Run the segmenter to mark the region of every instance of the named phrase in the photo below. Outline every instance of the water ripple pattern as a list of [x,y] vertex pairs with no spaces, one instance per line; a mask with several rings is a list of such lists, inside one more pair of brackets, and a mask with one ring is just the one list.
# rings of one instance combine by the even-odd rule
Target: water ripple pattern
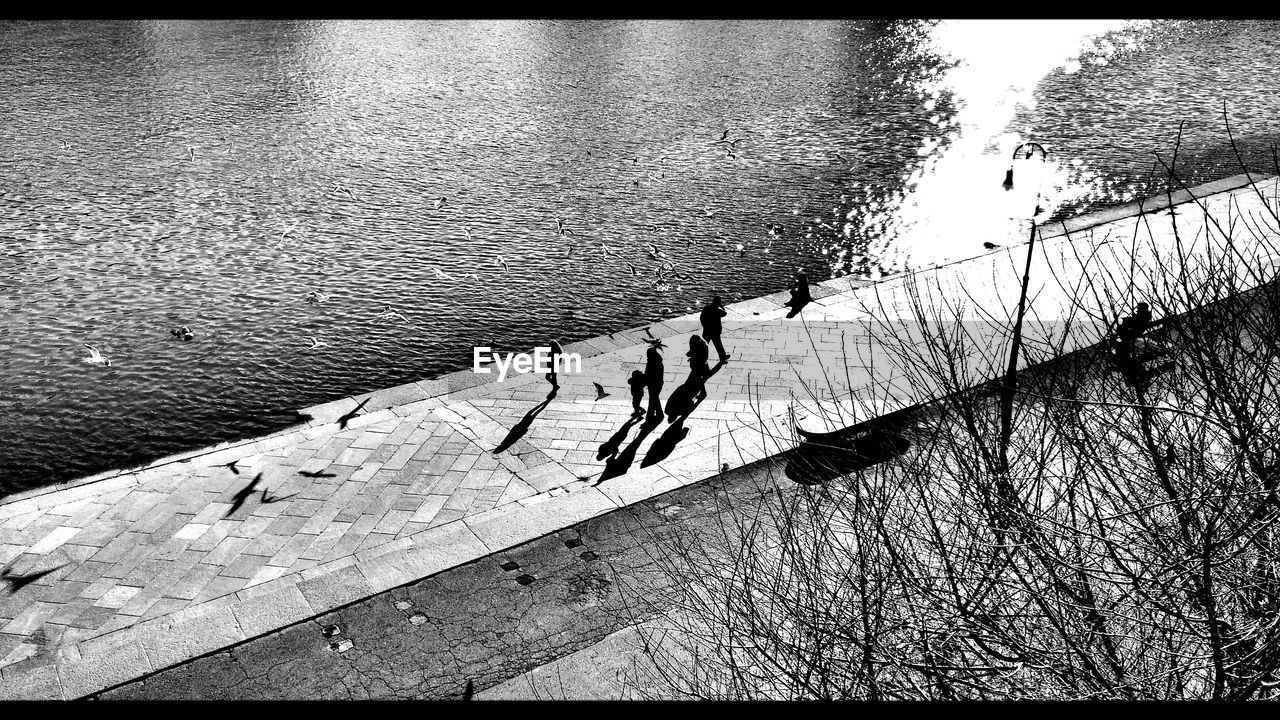
[[[285,426],[296,408],[467,367],[474,344],[519,351],[553,338],[568,342],[687,312],[719,293],[727,302],[781,290],[801,266],[816,280],[835,275],[873,276],[977,250],[983,238],[919,220],[948,206],[905,203],[914,190],[936,178],[929,197],[953,198],[960,182],[998,194],[1007,149],[1027,138],[1054,145],[1055,213],[1066,214],[1128,199],[1148,187],[1152,150],[1169,148],[1180,120],[1189,121],[1183,150],[1199,180],[1231,174],[1219,116],[1227,99],[1253,159],[1275,134],[1279,42],[1276,23],[1179,22],[1131,24],[1080,35],[1081,49],[1052,59],[997,128],[956,119],[985,96],[955,78],[968,60],[939,37],[956,27],[923,21],[67,21],[0,25],[0,495]],[[972,175],[940,173],[947,153],[966,146]],[[675,271],[649,259],[645,242],[663,249]],[[86,363],[91,344],[111,365]],[[189,341],[170,331],[190,327]]]

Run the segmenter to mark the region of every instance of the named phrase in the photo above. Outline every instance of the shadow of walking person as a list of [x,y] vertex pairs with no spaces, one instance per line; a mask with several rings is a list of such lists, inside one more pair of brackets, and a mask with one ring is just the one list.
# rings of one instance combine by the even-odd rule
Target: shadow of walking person
[[600,447],[597,456],[597,460],[604,460],[607,458],[612,458],[618,454],[622,445],[630,431],[632,426],[640,420],[639,416],[633,414],[619,430],[604,443]]
[[707,395],[705,388],[706,381],[722,368],[725,363],[723,360],[708,369],[704,361],[701,366],[691,369],[690,375],[682,385],[673,390],[667,401],[665,412],[670,423],[685,419],[706,399]]
[[630,468],[633,463],[640,444],[649,433],[661,423],[661,415],[648,417],[641,426],[641,430],[628,446],[616,455],[606,460],[604,470],[601,476],[593,485],[598,485],[610,479],[624,475]]
[[[649,467],[669,457],[678,443],[685,439],[689,433],[689,429],[683,425],[686,416],[675,420],[651,445],[645,459],[641,462],[641,467]],[[695,408],[701,401],[694,404]]]
[[527,432],[533,421],[549,404],[557,394],[557,390],[553,388],[544,401],[528,411],[516,425],[512,427],[502,442],[493,450],[492,454],[499,454],[508,449],[523,437]]
[[794,285],[791,289],[791,299],[784,305],[792,308],[786,317],[791,318],[795,317],[805,305],[809,304],[812,300],[809,288],[806,272],[801,268],[797,274],[796,280]]

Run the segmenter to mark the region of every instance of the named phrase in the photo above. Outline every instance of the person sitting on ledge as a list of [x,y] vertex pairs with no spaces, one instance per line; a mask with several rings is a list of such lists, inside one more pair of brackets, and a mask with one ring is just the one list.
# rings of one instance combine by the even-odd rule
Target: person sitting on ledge
[[809,289],[807,275],[804,269],[800,269],[797,274],[796,280],[795,284],[791,290],[791,299],[785,305],[792,308],[787,317],[790,318],[798,314],[802,308],[812,300]]

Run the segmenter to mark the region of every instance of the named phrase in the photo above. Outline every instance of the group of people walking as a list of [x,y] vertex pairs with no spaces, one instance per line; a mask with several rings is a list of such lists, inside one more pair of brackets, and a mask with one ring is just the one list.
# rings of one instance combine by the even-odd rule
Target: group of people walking
[[[700,313],[702,336],[695,334],[690,336],[687,356],[691,371],[685,386],[695,388],[692,399],[700,401],[706,397],[705,382],[712,372],[709,362],[709,342],[715,346],[720,365],[730,358],[722,343],[722,318],[727,314],[720,297],[716,296]],[[641,402],[646,391],[649,395],[648,420],[661,419],[663,411],[660,395],[664,382],[665,367],[661,352],[663,345],[659,339],[651,342],[646,354],[646,365],[644,371],[634,370],[629,381],[634,409],[633,418],[647,414]]]
[[[709,364],[710,347],[714,346],[718,355],[717,367],[731,359],[722,342],[722,319],[727,313],[719,296],[715,296],[702,310],[699,317],[702,330],[701,336],[695,334],[689,337],[689,348],[686,354],[690,368],[689,378],[679,389],[688,389],[689,397],[679,396],[680,400],[688,401],[689,409],[706,397],[705,382],[715,372]],[[632,417],[647,416],[649,420],[660,419],[665,414],[660,396],[664,382],[665,366],[661,352],[664,346],[660,339],[649,340],[644,371],[634,370],[628,380],[634,410]],[[785,305],[791,308],[788,318],[793,317],[812,300],[806,274],[801,268],[790,293],[791,297]],[[546,377],[553,387],[552,396],[559,388],[554,365],[555,357],[563,352],[559,343],[551,341],[552,370]],[[646,391],[649,396],[647,413],[642,404]],[[675,416],[688,414],[671,409],[667,413]],[[669,403],[677,398],[675,392]]]

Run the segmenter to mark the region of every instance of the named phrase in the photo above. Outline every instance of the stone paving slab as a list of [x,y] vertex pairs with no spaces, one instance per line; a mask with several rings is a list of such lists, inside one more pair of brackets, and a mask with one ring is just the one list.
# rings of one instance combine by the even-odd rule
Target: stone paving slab
[[[879,282],[840,278],[813,285],[814,302],[790,320],[779,296],[729,305],[724,343],[733,357],[706,382],[707,397],[684,422],[654,426],[633,422],[626,375],[643,366],[648,336],[667,339],[665,397],[688,376],[684,338],[700,329],[691,315],[574,344],[585,357],[582,375],[563,375],[555,397],[539,374],[495,378],[465,371],[303,409],[306,422],[272,435],[165,458],[141,469],[100,474],[72,485],[0,499],[0,559],[16,573],[53,571],[0,601],[0,698],[75,698],[236,643],[664,492],[796,447],[793,425],[830,430],[929,400],[938,389],[905,382],[867,322],[873,313],[910,319],[907,294],[917,290],[939,307],[964,297],[963,314],[979,327],[984,314],[1008,312],[1025,253],[1014,247]],[[1112,235],[1131,237],[1139,219],[1111,211],[1105,224],[1067,221],[1037,258],[1037,306],[1049,314],[1065,307],[1065,294],[1045,278],[1088,271],[1077,249],[1103,247]],[[1229,201],[1258,212],[1261,203],[1242,177],[1211,184],[1210,212],[1225,212]],[[1167,240],[1167,214],[1141,218],[1153,231],[1152,254]],[[998,349],[1004,328],[992,324],[975,342]],[[1051,336],[1054,323],[1029,324],[1029,337]],[[592,382],[600,382],[610,395],[597,401]],[[1079,343],[1098,339],[1082,331]]]

